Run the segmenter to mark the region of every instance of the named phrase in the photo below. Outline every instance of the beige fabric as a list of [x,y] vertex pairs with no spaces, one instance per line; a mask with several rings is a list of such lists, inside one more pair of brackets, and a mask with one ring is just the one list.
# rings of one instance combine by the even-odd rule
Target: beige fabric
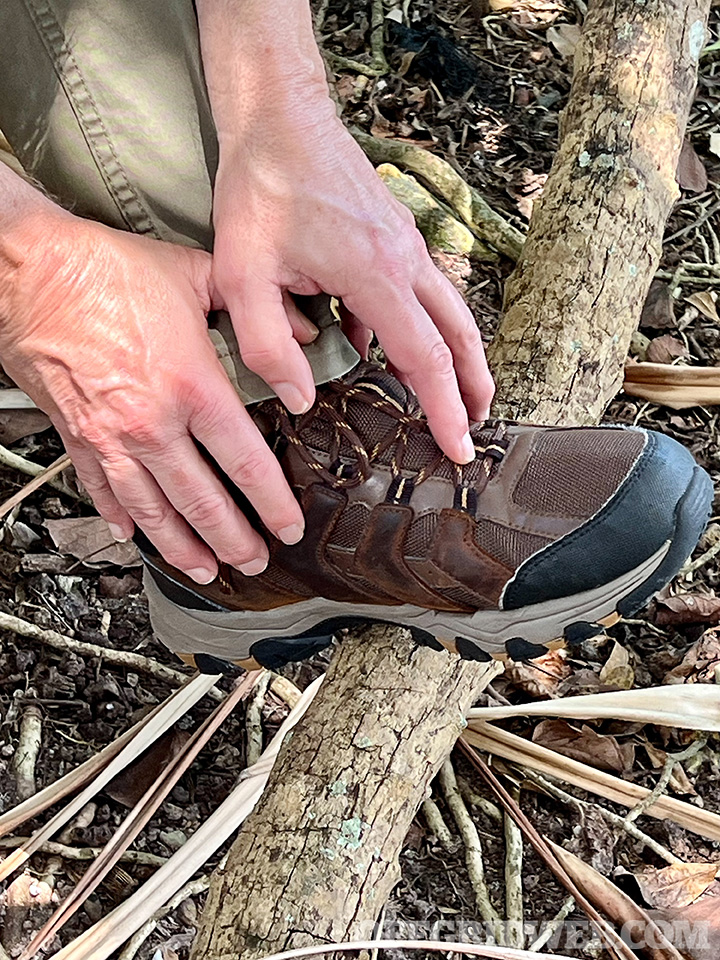
[[[212,246],[212,185],[217,164],[217,142],[200,60],[197,21],[191,0],[4,0],[0,4],[0,127],[26,171],[64,206],[81,216],[97,219],[111,226],[209,250]],[[324,297],[311,308],[321,315],[322,333],[306,350],[317,384],[343,375],[360,359],[335,322]],[[241,362],[227,314],[210,320],[219,332],[213,335],[244,403],[272,396],[272,391]]]

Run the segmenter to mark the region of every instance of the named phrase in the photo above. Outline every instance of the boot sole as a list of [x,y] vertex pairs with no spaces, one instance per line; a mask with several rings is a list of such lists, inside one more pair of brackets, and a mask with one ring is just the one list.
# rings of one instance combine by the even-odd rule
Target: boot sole
[[[231,664],[250,669],[261,665],[273,668],[305,658],[328,646],[339,629],[372,622],[406,626],[416,641],[437,649],[447,648],[464,658],[478,661],[534,659],[553,649],[575,645],[639,610],[676,575],[694,549],[707,523],[713,496],[712,482],[705,472],[697,467],[685,492],[676,507],[674,533],[650,558],[618,579],[581,593],[512,610],[496,610],[457,614],[410,606],[352,605],[318,598],[263,612],[186,610],[166,601],[150,575],[145,577],[156,634],[184,660],[209,673],[223,672]],[[168,606],[173,608],[162,622]]]

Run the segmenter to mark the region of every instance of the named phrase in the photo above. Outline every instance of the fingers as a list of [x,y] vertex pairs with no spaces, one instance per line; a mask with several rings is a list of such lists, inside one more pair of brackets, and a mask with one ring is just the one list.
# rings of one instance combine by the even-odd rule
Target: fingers
[[122,453],[115,458],[104,457],[100,462],[108,483],[117,499],[125,505],[129,513],[167,562],[181,570],[202,585],[211,582],[218,573],[217,562],[211,549],[196,536],[188,524],[173,506],[148,469],[138,461]]
[[[430,428],[439,445],[450,458],[459,463],[465,463],[474,459],[475,452],[468,428],[468,418],[456,377],[454,355],[435,324],[412,291],[390,284],[375,290],[373,298],[382,303],[382,323],[375,321],[374,327],[388,359],[411,385],[427,417]],[[350,303],[350,309],[370,327],[367,317],[378,314],[377,309],[371,311],[371,305],[359,299]]]
[[107,479],[94,454],[89,448],[67,437],[66,433],[59,428],[65,448],[72,461],[76,473],[100,514],[106,521],[114,538],[121,541],[130,539],[134,531],[134,523],[127,511],[118,501],[108,483]]
[[291,413],[305,413],[314,403],[315,389],[311,368],[294,335],[280,288],[271,283],[261,283],[250,280],[243,283],[240,293],[225,297],[238,342],[240,352],[245,364],[271,386]]
[[237,402],[237,398],[230,384],[224,382],[216,386],[216,394],[212,404],[200,405],[190,418],[189,427],[192,434],[207,450],[223,471],[250,501],[265,525],[272,533],[285,543],[295,543],[301,539],[304,529],[304,519],[301,509],[290,488],[279,463],[242,405]]
[[481,336],[472,314],[454,285],[428,260],[427,268],[415,284],[415,292],[420,303],[430,316],[452,353],[457,380],[469,415],[474,420],[488,419],[495,386],[487,364]]
[[317,326],[308,319],[298,308],[291,297],[288,292],[283,292],[283,303],[292,331],[293,336],[300,344],[305,345],[313,342],[318,336],[320,331]]

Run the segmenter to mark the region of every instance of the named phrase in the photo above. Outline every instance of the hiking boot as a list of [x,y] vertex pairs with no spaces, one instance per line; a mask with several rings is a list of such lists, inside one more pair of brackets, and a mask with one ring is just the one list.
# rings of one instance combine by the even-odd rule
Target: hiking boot
[[[406,625],[420,643],[446,646],[473,660],[534,658],[559,645],[579,643],[621,617],[632,615],[675,575],[695,547],[707,521],[713,495],[711,480],[682,446],[666,436],[632,427],[557,428],[493,421],[476,424],[471,431],[478,459],[462,467],[451,462],[436,445],[415,397],[385,369],[362,363],[349,377],[319,387],[316,405],[304,416],[291,416],[277,400],[255,406],[253,416],[278,458],[303,507],[307,530],[301,542],[288,546],[269,536],[270,562],[264,573],[249,578],[224,563],[214,583],[201,587],[170,565],[141,537],[153,626],[161,639],[184,659],[209,672],[218,672],[226,662],[273,667],[302,658],[326,646],[340,628],[357,622],[378,621]],[[253,511],[238,492],[237,501],[252,519]]]

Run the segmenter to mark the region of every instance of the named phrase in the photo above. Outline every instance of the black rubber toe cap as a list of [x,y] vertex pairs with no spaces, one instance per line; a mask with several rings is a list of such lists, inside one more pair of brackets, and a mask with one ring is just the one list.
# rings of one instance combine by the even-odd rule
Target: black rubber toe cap
[[663,582],[670,580],[694,548],[706,524],[712,499],[712,485],[706,473],[697,466],[691,454],[677,442],[661,434],[648,431],[646,447],[625,481],[604,507],[585,524],[528,559],[507,586],[502,603],[503,609],[514,609],[591,590],[616,579],[639,566],[670,540],[674,569],[668,572],[670,564],[663,562]]

